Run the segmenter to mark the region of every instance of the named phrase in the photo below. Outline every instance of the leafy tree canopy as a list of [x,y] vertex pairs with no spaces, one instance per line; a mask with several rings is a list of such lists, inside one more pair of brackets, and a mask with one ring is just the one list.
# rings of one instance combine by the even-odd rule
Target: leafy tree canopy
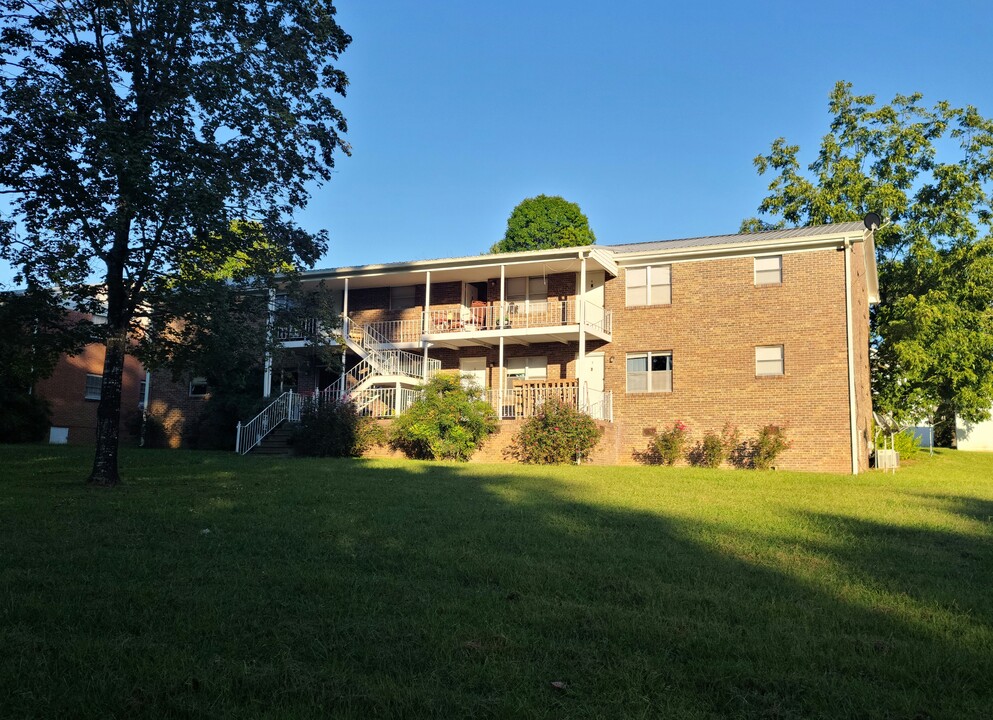
[[504,238],[492,246],[491,253],[526,251],[553,248],[591,245],[596,242],[596,238],[579,206],[558,196],[539,195],[524,200],[514,208],[509,218]]
[[[332,99],[346,90],[347,78],[334,64],[351,40],[336,23],[332,0],[241,1],[164,0],[0,0],[0,190],[11,198],[12,217],[0,218],[0,255],[20,270],[20,280],[43,287],[58,287],[64,298],[91,309],[95,297],[105,303],[107,347],[92,482],[108,485],[118,482],[117,453],[123,359],[134,333],[163,296],[174,295],[183,269],[195,267],[200,278],[215,279],[232,257],[244,265],[233,279],[248,289],[272,288],[276,267],[310,265],[326,250],[326,236],[302,231],[290,221],[294,211],[307,205],[310,187],[330,179],[335,151],[348,151],[345,121]],[[231,221],[251,217],[260,232],[245,232]]]
[[882,304],[872,312],[872,363],[875,406],[907,420],[956,413],[971,422],[987,418],[993,401],[993,251],[991,194],[993,171],[993,123],[971,106],[955,107],[943,100],[928,108],[919,94],[896,96],[889,104],[878,104],[873,95],[854,95],[851,84],[839,82],[830,94],[831,123],[814,161],[802,169],[798,147],[779,137],[754,163],[760,175],[772,175],[769,192],[758,208],[764,216],[744,221],[742,231],[859,220],[869,211],[878,212],[890,221],[876,233]]

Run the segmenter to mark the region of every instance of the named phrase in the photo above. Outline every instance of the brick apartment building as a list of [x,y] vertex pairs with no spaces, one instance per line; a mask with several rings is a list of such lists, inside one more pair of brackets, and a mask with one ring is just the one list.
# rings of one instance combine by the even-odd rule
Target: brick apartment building
[[[654,433],[681,419],[696,437],[732,422],[746,435],[769,423],[785,426],[793,447],[782,456],[781,467],[854,473],[868,468],[871,428],[868,346],[870,304],[879,302],[873,236],[858,222],[786,230],[611,246],[594,246],[318,270],[304,273],[304,283],[322,282],[336,291],[342,308],[344,375],[316,366],[307,350],[316,322],[302,318],[299,331],[283,334],[284,345],[299,356],[276,375],[267,363],[263,395],[286,399],[285,392],[348,395],[366,414],[386,418],[407,407],[425,378],[437,371],[461,372],[475,378],[507,425],[519,422],[550,396],[559,397],[602,421],[607,431],[595,458],[604,463],[633,463]],[[246,425],[239,448],[246,451],[267,433],[271,416]]]
[[[90,444],[95,442],[97,422],[97,407],[99,403],[105,354],[105,346],[100,343],[92,343],[85,346],[79,354],[72,356],[62,356],[49,377],[36,383],[32,391],[47,401],[51,410],[51,423],[49,442],[56,444]],[[125,359],[122,383],[122,428],[126,437],[140,414],[145,397],[145,370],[137,359],[129,355]]]

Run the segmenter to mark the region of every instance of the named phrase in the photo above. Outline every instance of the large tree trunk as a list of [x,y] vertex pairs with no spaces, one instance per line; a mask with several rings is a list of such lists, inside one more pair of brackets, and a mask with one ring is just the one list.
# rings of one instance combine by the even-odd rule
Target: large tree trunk
[[116,486],[120,481],[118,462],[121,408],[122,381],[127,345],[127,330],[115,330],[107,340],[101,394],[97,414],[96,451],[92,472],[88,480],[88,484],[106,487]]

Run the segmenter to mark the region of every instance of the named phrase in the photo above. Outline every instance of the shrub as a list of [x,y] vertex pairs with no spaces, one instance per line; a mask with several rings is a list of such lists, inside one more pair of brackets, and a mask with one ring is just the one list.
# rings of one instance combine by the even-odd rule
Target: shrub
[[712,432],[707,432],[702,440],[698,441],[687,457],[692,464],[702,467],[715,468],[720,467],[729,455],[722,437]]
[[[200,413],[195,422],[185,434],[184,443],[195,449],[208,450],[231,450],[235,447],[237,425],[239,421],[246,423],[272,402],[273,398],[262,398],[257,394],[251,394],[239,391],[228,391],[218,388],[205,402]],[[146,426],[146,447],[148,447],[148,430]]]
[[[300,423],[293,436],[293,447],[296,454],[307,456],[326,457],[359,457],[374,444],[378,428],[374,420],[360,416],[351,402],[334,399],[325,401],[307,403],[302,410]],[[371,430],[374,425],[377,430]]]
[[777,425],[767,425],[760,430],[758,436],[751,443],[751,465],[756,469],[765,470],[771,468],[777,457],[784,451],[790,448],[791,444],[786,438],[784,429]]
[[[127,423],[127,431],[134,443],[139,447],[145,449],[165,449],[169,447],[168,439],[162,419],[150,413],[144,416],[140,411],[130,417]],[[233,448],[234,442],[232,439],[232,444],[228,449]]]
[[389,435],[389,445],[414,459],[451,459],[465,461],[479,448],[487,436],[497,429],[497,413],[482,397],[482,391],[475,385],[465,389],[457,376],[438,374],[427,383],[420,398],[413,403],[408,410],[394,420]]
[[[917,453],[920,449],[921,445],[920,440],[913,431],[908,429],[898,433],[892,438],[895,443],[895,448],[901,459],[907,458]],[[875,445],[876,449],[889,449],[891,441],[889,434],[880,432],[877,437]]]
[[534,416],[526,420],[515,437],[510,453],[521,462],[531,464],[561,464],[580,461],[589,455],[598,443],[603,431],[592,418],[558,399],[547,399]]
[[15,443],[38,442],[47,439],[50,426],[50,411],[47,402],[38,396],[24,392],[0,389],[0,443]]
[[673,465],[683,456],[688,432],[686,425],[678,419],[671,429],[657,434],[652,442],[649,454],[654,456],[659,464]]

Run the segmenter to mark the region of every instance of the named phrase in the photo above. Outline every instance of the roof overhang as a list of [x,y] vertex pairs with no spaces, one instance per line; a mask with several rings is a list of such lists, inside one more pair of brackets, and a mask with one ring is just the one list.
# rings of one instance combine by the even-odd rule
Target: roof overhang
[[431,272],[431,283],[455,281],[480,282],[499,276],[502,266],[507,277],[575,272],[580,270],[583,257],[587,259],[587,270],[600,269],[615,277],[618,269],[610,251],[592,246],[584,246],[524,252],[491,254],[458,258],[447,258],[407,262],[346,267],[307,271],[300,274],[302,282],[326,281],[333,286],[341,286],[347,278],[351,288],[425,283],[427,272]]

